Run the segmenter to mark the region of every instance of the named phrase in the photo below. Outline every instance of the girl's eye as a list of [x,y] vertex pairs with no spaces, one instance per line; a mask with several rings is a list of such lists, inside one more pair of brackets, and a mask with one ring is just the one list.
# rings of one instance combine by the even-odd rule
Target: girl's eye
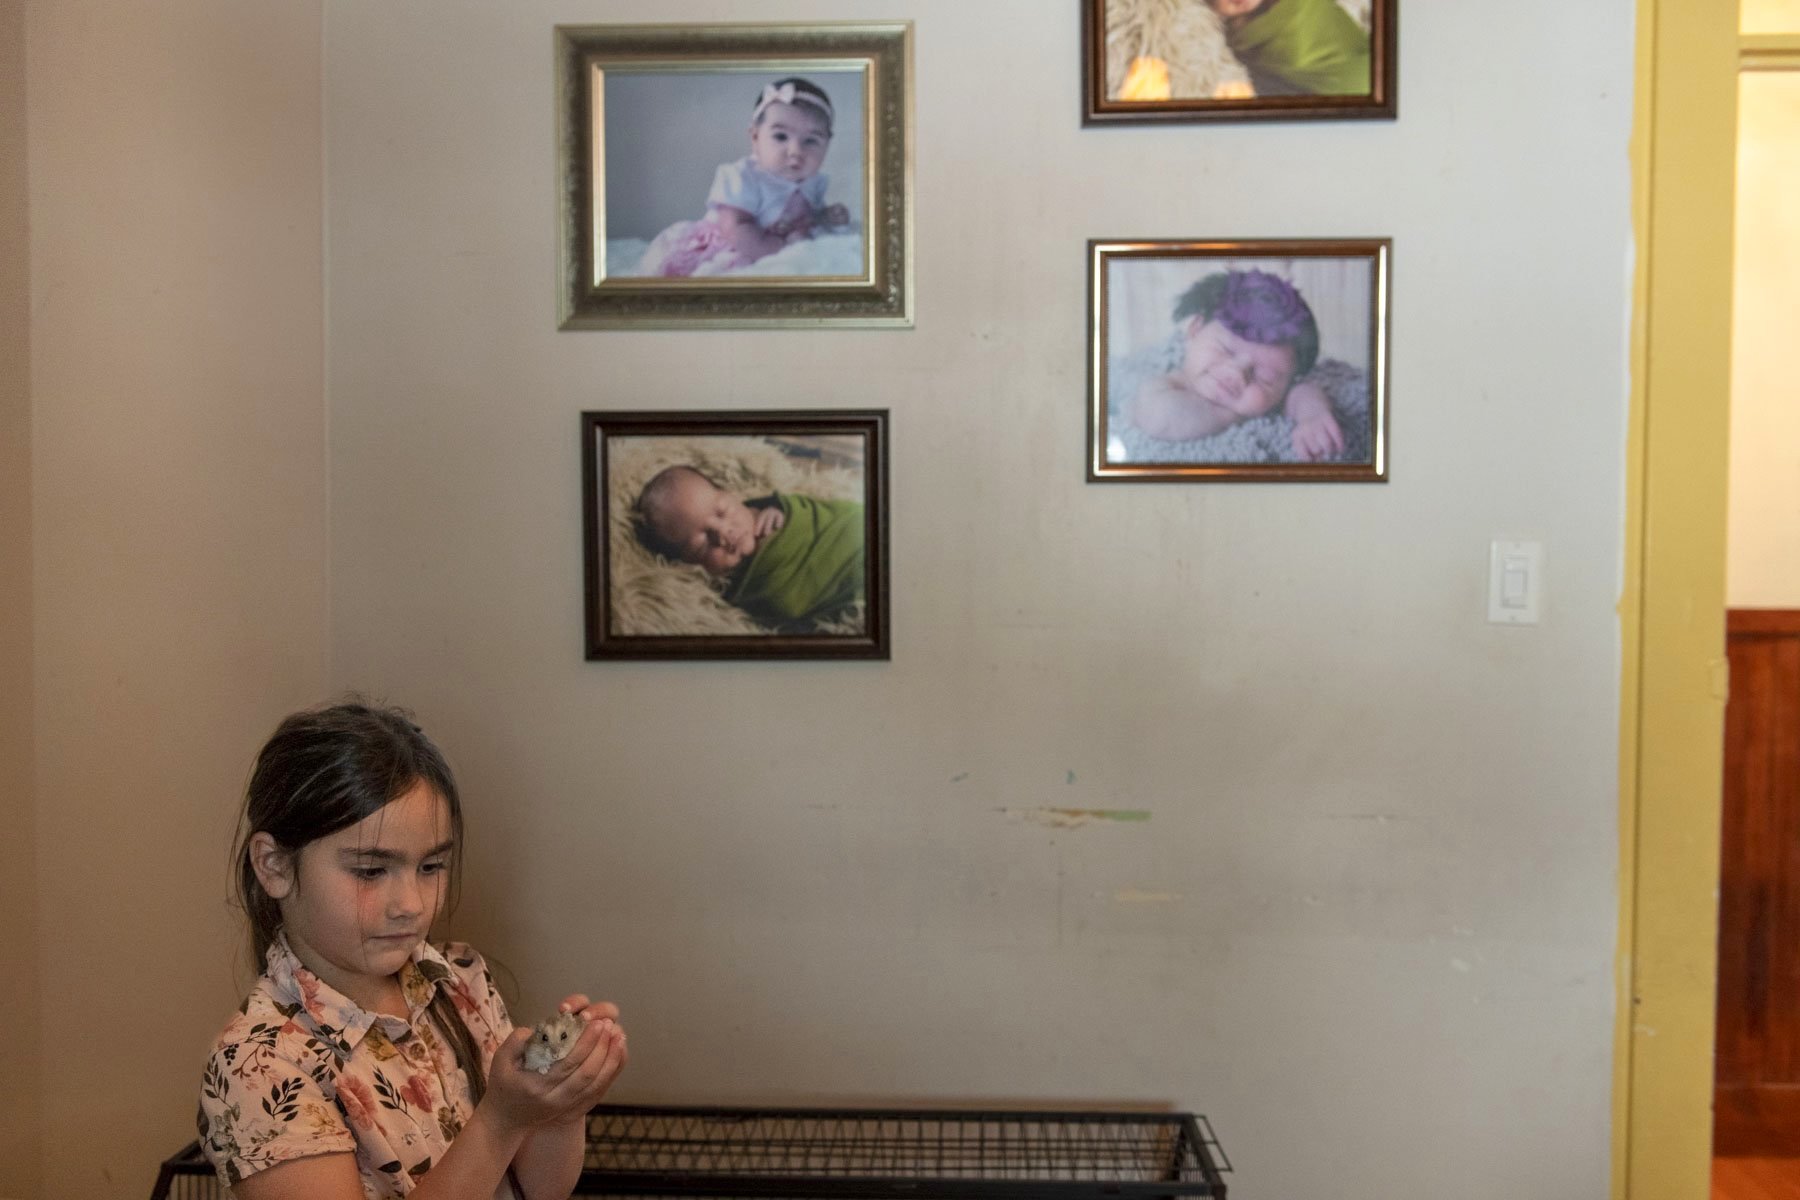
[[359,880],[365,882],[371,882],[381,877],[384,873],[385,868],[373,866],[351,868],[351,873]]
[[421,871],[426,874],[435,874],[444,871],[447,867],[447,863],[440,861],[434,862],[426,862],[421,865]]

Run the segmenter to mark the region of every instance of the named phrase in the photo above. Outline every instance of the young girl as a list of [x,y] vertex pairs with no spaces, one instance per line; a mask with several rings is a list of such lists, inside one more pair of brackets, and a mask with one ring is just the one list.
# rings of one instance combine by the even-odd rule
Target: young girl
[[234,881],[264,973],[218,1040],[204,1073],[199,1116],[200,1144],[238,1200],[343,1200],[410,1195],[420,1200],[560,1200],[569,1196],[582,1168],[586,1115],[626,1063],[625,1039],[615,1006],[571,994],[559,1007],[582,1017],[583,1034],[569,1055],[540,1075],[520,1061],[530,1030],[513,1028],[480,955],[464,944],[430,945],[425,939],[453,886],[463,831],[457,787],[443,756],[405,712],[349,702],[289,716],[261,749],[249,784]]
[[636,274],[678,277],[717,273],[750,264],[796,241],[812,237],[815,229],[847,225],[848,213],[842,204],[824,205],[829,177],[820,171],[832,138],[833,106],[824,90],[809,80],[792,76],[763,87],[751,114],[749,156],[718,166],[707,200],[707,212],[697,220],[679,222],[658,234],[645,253]]

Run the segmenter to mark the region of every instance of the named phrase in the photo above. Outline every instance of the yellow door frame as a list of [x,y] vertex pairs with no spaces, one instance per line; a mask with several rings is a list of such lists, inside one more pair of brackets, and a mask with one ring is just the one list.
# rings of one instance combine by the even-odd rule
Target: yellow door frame
[[1709,1195],[1724,668],[1724,578],[1738,42],[1738,5],[1717,0],[1639,0],[1632,199],[1637,254],[1630,356],[1632,387],[1628,440],[1625,578],[1622,596],[1620,946],[1615,1054],[1613,1185],[1614,1200],[1702,1200]]
[[1779,71],[1800,71],[1800,33],[1745,35],[1740,39],[1740,69],[1744,71],[1768,70]]

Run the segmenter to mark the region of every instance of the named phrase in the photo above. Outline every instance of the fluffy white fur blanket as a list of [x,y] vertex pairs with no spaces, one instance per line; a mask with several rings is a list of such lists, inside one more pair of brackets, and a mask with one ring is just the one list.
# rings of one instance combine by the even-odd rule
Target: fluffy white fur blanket
[[[608,607],[609,629],[616,636],[751,635],[775,633],[723,599],[717,585],[700,567],[656,556],[641,543],[635,530],[634,503],[654,474],[671,465],[691,465],[723,488],[747,499],[781,491],[832,499],[864,500],[862,473],[841,467],[826,467],[761,438],[743,436],[617,437],[608,441],[605,474],[611,520],[607,531],[611,582]],[[866,632],[866,605],[861,603],[832,621],[818,623],[815,632],[856,635]]]
[[[863,241],[860,228],[852,226],[793,243],[775,253],[731,271],[709,271],[704,264],[696,277],[714,275],[725,277],[788,276],[841,276],[862,277],[864,273]],[[608,239],[606,246],[606,270],[608,277],[635,276],[650,242],[643,239]]]

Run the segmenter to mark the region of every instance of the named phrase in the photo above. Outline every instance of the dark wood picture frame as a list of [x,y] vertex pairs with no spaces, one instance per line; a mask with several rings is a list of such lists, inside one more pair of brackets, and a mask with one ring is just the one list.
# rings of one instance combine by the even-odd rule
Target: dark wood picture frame
[[1370,89],[1364,94],[1275,94],[1232,97],[1162,96],[1140,99],[1124,99],[1108,95],[1107,0],[1080,0],[1082,33],[1083,124],[1087,126],[1177,122],[1335,120],[1391,120],[1397,117],[1397,0],[1371,0],[1369,37]]
[[[644,411],[588,411],[581,414],[586,650],[587,659],[889,659],[887,409],[876,410]],[[718,579],[656,541],[635,506],[644,486],[666,467],[689,467],[740,503],[781,508],[796,537],[833,529],[837,547],[854,544],[854,503],[861,503],[861,575],[856,597],[848,606],[771,618],[758,600],[744,598],[767,542]],[[824,497],[817,526],[804,524],[793,503]],[[842,566],[836,578],[853,579],[851,566]],[[788,496],[772,503],[765,491]]]
[[[1088,482],[1384,482],[1388,479],[1389,329],[1391,238],[1218,241],[1184,240],[1089,240]],[[1190,367],[1188,341],[1202,317],[1175,315],[1186,298],[1202,294],[1204,278],[1253,272],[1272,274],[1289,284],[1288,302],[1312,334],[1311,362],[1300,369],[1286,395],[1297,396],[1304,381],[1325,401],[1340,439],[1336,452],[1314,461],[1301,458],[1299,427],[1280,424],[1294,412],[1290,398],[1250,416],[1235,417],[1215,435],[1163,442],[1125,411],[1147,382]],[[1222,446],[1233,453],[1228,457],[1208,457]],[[1132,327],[1133,336],[1121,336],[1115,325]]]

